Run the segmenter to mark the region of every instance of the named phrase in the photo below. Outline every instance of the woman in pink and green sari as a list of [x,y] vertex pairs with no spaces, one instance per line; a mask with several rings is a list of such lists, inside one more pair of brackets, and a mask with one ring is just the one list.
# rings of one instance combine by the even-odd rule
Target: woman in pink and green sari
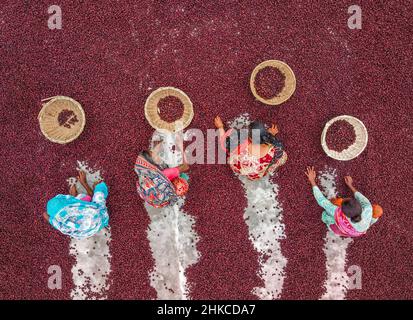
[[347,198],[341,199],[340,204],[336,203],[335,204],[324,196],[316,184],[316,173],[313,167],[308,167],[306,173],[309,181],[312,186],[314,196],[317,202],[324,210],[322,216],[322,221],[326,224],[329,229],[339,236],[346,237],[358,237],[364,235],[373,223],[374,224],[378,219],[373,216],[373,208],[369,200],[354,188],[352,177],[348,176],[345,177],[345,183],[354,194],[354,198]]

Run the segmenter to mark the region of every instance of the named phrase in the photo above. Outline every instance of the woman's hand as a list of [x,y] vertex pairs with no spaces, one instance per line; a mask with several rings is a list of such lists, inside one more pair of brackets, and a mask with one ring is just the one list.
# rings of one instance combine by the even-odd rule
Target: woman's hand
[[344,179],[345,183],[348,187],[353,193],[357,192],[358,191],[354,188],[353,183],[353,178],[350,176],[345,176]]
[[220,117],[218,116],[216,116],[214,120],[214,124],[216,128],[220,129],[222,128],[223,130],[224,126],[223,123]]
[[314,169],[314,167],[307,167],[307,169],[305,173],[309,181],[312,186],[316,186],[316,173]]
[[93,196],[93,189],[91,188],[90,187],[88,183],[87,184],[86,172],[82,171],[79,171],[79,176],[77,178],[82,185],[86,190],[86,191],[89,196]]
[[76,184],[73,184],[69,189],[69,194],[72,196],[76,197],[78,193],[77,192]]
[[348,187],[352,187],[353,185],[353,180],[351,176],[345,176],[344,179],[345,183]]
[[86,173],[83,171],[79,171],[79,174],[77,178],[82,185],[84,184],[88,184],[87,183]]
[[271,128],[270,128],[266,131],[274,136],[277,134],[278,134],[279,130],[276,124],[272,124]]

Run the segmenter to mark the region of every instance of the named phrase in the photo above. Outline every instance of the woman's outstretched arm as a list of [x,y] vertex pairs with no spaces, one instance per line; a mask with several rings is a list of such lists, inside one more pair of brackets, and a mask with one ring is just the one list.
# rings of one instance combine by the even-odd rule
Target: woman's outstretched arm
[[220,137],[222,137],[225,133],[225,131],[223,123],[220,117],[218,116],[216,116],[214,120],[214,124],[215,126],[219,131]]
[[344,179],[346,184],[348,187],[353,193],[355,198],[360,204],[362,208],[362,217],[364,218],[368,217],[373,219],[375,218],[372,218],[373,212],[372,206],[370,201],[355,188],[353,184],[353,178],[350,176],[346,176]]
[[353,178],[350,176],[346,176],[344,177],[345,183],[350,190],[351,190],[353,194],[357,192],[357,191],[353,185]]
[[331,201],[326,198],[318,187],[316,183],[316,173],[314,169],[314,167],[307,167],[307,169],[305,173],[311,185],[313,190],[313,194],[319,206],[321,206],[327,213],[328,214],[334,216],[334,213],[337,207],[331,203]]

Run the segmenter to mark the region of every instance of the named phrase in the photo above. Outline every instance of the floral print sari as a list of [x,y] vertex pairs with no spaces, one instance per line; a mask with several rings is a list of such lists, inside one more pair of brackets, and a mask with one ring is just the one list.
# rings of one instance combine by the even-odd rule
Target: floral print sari
[[251,180],[256,180],[274,172],[287,161],[287,155],[285,151],[275,146],[271,145],[268,150],[268,151],[264,156],[260,157],[249,153],[249,147],[252,143],[250,139],[247,139],[231,152],[227,148],[225,142],[226,138],[231,135],[233,129],[230,129],[221,137],[220,142],[221,146],[228,154],[228,162],[232,170],[237,174],[245,176]]

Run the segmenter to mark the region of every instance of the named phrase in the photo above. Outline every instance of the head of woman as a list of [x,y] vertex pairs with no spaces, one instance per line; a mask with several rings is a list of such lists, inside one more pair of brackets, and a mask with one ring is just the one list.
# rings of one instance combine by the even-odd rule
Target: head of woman
[[262,122],[258,121],[252,121],[246,129],[234,130],[230,137],[228,137],[227,142],[231,150],[235,147],[242,143],[248,138],[252,144],[256,145],[263,144],[267,144],[275,146],[280,150],[283,150],[283,146],[281,142],[274,135],[270,134],[265,126]]
[[252,121],[248,127],[248,137],[254,145],[255,144],[267,144],[271,135],[267,132],[267,130],[262,122],[256,121]]
[[141,150],[140,156],[144,158],[147,161],[156,167],[157,167],[160,169],[161,169],[159,163],[160,163],[159,159],[159,155],[149,150],[143,150],[142,152]]
[[262,145],[263,144],[275,146],[277,151],[276,150],[275,157],[276,159],[280,158],[283,154],[284,147],[282,143],[275,135],[271,134],[262,122],[258,121],[252,121],[248,128],[249,134],[249,138],[253,144],[258,144]]
[[361,218],[362,208],[359,202],[354,198],[347,198],[343,200],[341,208],[346,217],[350,218],[351,221],[355,223],[360,222],[362,217]]

